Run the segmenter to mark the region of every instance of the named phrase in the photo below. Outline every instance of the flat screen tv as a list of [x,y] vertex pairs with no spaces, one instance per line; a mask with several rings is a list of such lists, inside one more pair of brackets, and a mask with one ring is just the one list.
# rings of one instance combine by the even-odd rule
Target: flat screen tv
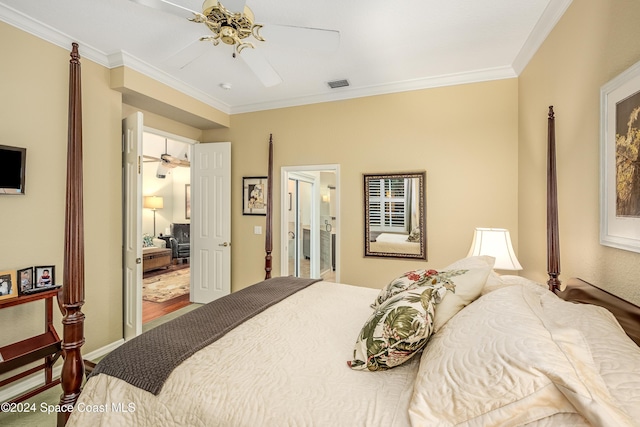
[[15,147],[0,145],[0,195],[21,195],[25,194],[25,177],[26,155],[26,148]]

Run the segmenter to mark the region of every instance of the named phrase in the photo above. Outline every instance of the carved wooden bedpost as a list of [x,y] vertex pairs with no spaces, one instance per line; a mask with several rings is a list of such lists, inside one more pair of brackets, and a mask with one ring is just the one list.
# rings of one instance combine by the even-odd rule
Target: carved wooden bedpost
[[273,183],[273,147],[272,134],[270,134],[269,144],[268,165],[267,190],[266,223],[266,230],[265,249],[266,253],[265,260],[265,280],[271,278],[272,264],[272,201],[273,197],[272,193]]
[[553,291],[560,290],[561,283],[559,279],[560,267],[559,235],[558,218],[557,185],[556,153],[555,140],[555,120],[553,106],[549,106],[548,121],[548,148],[547,171],[547,250],[548,258],[547,267],[549,278],[548,282],[549,290]]
[[[62,347],[64,359],[61,375],[62,392],[60,403],[66,410],[76,403],[80,393],[84,370],[81,348],[84,343],[83,323],[85,317],[81,310],[84,300],[84,253],[83,208],[82,132],[81,69],[77,43],[73,43],[71,52],[69,86],[68,147],[67,160],[65,232],[64,255],[64,273],[60,304],[63,314],[63,332]],[[69,418],[71,411],[58,412],[58,426],[63,426]]]

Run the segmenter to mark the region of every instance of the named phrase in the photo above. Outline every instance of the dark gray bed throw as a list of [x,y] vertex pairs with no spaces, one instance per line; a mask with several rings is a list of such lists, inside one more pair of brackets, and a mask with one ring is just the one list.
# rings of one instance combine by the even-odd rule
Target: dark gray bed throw
[[173,320],[148,331],[124,344],[109,354],[97,364],[90,377],[101,373],[117,377],[137,387],[157,395],[161,390],[166,379],[177,366],[196,352],[212,343],[240,324],[298,291],[318,281],[317,279],[302,279],[289,276],[269,279],[231,294],[223,298],[214,301]]

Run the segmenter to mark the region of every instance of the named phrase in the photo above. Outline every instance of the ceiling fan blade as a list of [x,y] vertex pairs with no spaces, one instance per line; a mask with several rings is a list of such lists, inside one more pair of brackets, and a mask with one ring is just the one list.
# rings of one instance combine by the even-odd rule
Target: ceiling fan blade
[[129,0],[135,3],[139,4],[165,12],[184,18],[191,18],[196,13],[189,9],[179,5],[163,0]]
[[166,59],[162,62],[169,67],[176,69],[182,69],[190,64],[208,52],[210,52],[213,47],[211,43],[198,40],[197,39]]
[[246,48],[239,55],[263,84],[266,87],[271,87],[282,83],[282,79],[269,62],[262,52],[256,49]]
[[173,156],[168,154],[163,154],[161,158],[164,166],[170,168],[174,168],[178,166],[184,167],[188,167],[190,166],[190,162],[188,160],[178,157]]
[[245,6],[246,0],[224,0],[220,2],[226,9],[232,12],[243,12]]
[[328,52],[333,52],[337,50],[340,44],[340,32],[335,30],[322,29],[306,27],[291,26],[271,24],[265,24],[260,31],[260,35],[264,37],[266,43],[274,43],[292,47],[318,50]]

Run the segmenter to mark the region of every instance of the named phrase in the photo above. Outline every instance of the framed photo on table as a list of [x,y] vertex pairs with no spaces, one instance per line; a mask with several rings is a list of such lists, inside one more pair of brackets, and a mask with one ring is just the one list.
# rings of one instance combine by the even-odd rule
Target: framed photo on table
[[17,271],[17,279],[19,283],[19,287],[18,291],[20,295],[24,295],[33,292],[35,288],[34,277],[34,271],[33,267],[29,267]]
[[600,199],[600,244],[635,252],[640,252],[640,104],[640,61],[601,87],[601,117],[600,154],[601,158]]
[[259,177],[243,177],[243,215],[266,215],[267,185],[267,176],[261,176]]
[[16,279],[16,270],[11,270],[9,271],[0,271],[0,300],[8,299],[13,298],[18,296],[18,287]]
[[49,289],[55,287],[55,266],[36,266],[35,269],[35,275],[34,279],[35,281],[35,290],[44,290]]

